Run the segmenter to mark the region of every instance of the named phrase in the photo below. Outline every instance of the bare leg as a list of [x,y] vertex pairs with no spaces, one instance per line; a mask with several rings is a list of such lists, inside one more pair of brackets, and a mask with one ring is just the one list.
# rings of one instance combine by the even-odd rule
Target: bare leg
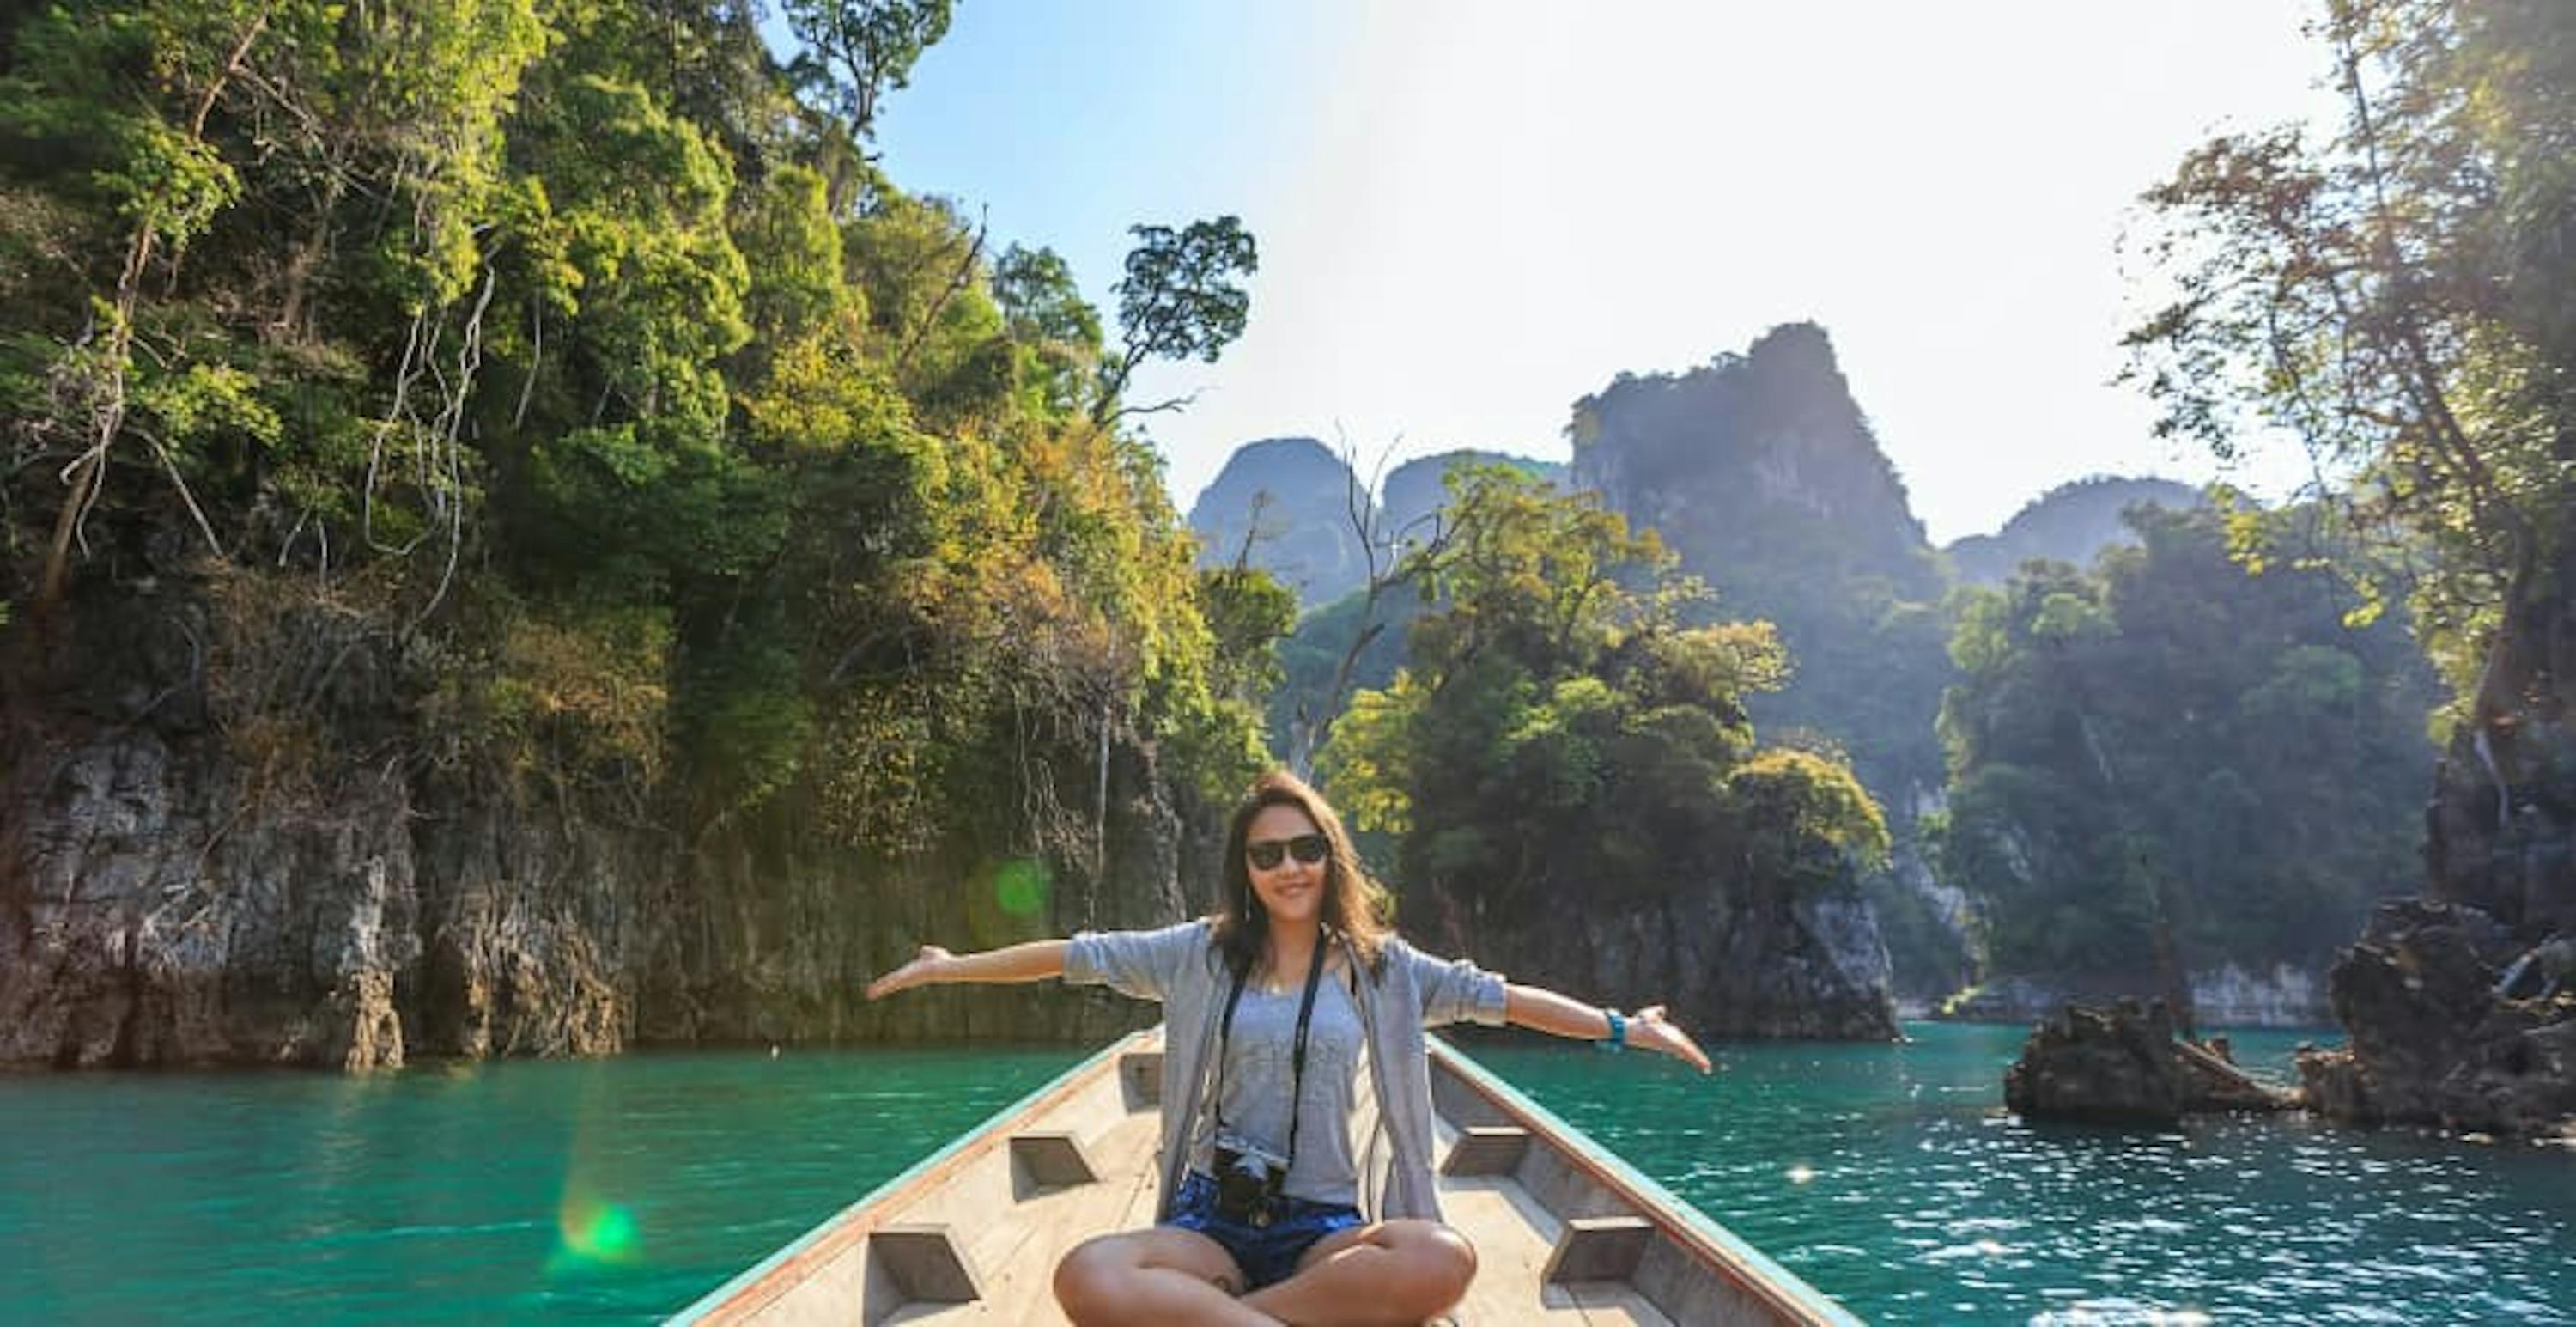
[[1077,1246],[1056,1266],[1053,1291],[1069,1319],[1079,1327],[1122,1327],[1177,1323],[1210,1324],[1222,1327],[1278,1327],[1276,1319],[1235,1299],[1246,1280],[1224,1247],[1203,1235],[1171,1227],[1154,1228],[1096,1237]]
[[1461,1234],[1437,1222],[1401,1218],[1342,1232],[1318,1242],[1301,1260],[1299,1270],[1291,1278],[1247,1296],[1241,1302],[1289,1324],[1372,1327],[1376,1324],[1418,1324],[1458,1303],[1471,1283],[1477,1266],[1474,1248]]

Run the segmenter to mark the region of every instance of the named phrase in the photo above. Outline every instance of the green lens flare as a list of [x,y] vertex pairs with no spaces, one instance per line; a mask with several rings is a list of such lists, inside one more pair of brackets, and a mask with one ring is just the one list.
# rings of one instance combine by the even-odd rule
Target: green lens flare
[[622,1206],[611,1205],[602,1208],[592,1222],[588,1235],[589,1245],[596,1255],[608,1259],[617,1259],[635,1251],[639,1244],[637,1224],[631,1212]]
[[1036,915],[1044,910],[1051,881],[1045,865],[1035,859],[1016,858],[1004,863],[996,873],[994,886],[997,905],[1007,914],[1020,917]]
[[560,1248],[557,1261],[590,1264],[620,1264],[635,1261],[641,1254],[640,1228],[630,1209],[614,1203],[568,1200],[559,1213]]

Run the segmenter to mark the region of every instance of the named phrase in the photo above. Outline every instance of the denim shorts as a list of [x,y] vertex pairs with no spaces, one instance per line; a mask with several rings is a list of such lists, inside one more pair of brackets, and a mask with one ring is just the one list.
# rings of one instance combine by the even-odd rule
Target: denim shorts
[[1283,1215],[1264,1228],[1231,1220],[1216,1211],[1217,1187],[1213,1178],[1194,1171],[1187,1175],[1175,1198],[1172,1215],[1165,1224],[1206,1235],[1224,1247],[1248,1278],[1247,1293],[1288,1279],[1307,1250],[1326,1235],[1366,1224],[1356,1207],[1283,1197]]

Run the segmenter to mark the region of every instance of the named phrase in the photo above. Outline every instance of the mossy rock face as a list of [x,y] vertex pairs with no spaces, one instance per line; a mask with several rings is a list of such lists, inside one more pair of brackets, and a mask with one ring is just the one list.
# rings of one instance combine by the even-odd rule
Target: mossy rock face
[[[2474,906],[2517,934],[2536,941],[2554,932],[2576,933],[2576,726],[2567,716],[2576,715],[2576,598],[2535,593],[2508,607],[2494,644],[2483,690],[2494,710],[2481,721],[2461,723],[2437,769],[2434,796],[2425,816],[2426,899]],[[2553,583],[2576,587],[2576,547],[2559,558]]]
[[0,917],[0,1068],[269,1064],[356,1071],[439,1057],[590,1056],[647,1044],[717,1045],[959,1039],[1095,1041],[1152,1019],[1152,1006],[1040,987],[942,992],[870,1004],[866,980],[925,939],[983,946],[1082,928],[1160,926],[1207,908],[1182,882],[1214,879],[1216,812],[1187,799],[1148,747],[1109,745],[1100,879],[1083,864],[984,854],[952,842],[906,861],[825,845],[787,801],[683,843],[669,794],[631,761],[530,766],[526,744],[465,738],[412,653],[430,647],[371,629],[304,583],[237,575],[76,601],[60,632],[11,638],[0,662],[0,897],[19,900]]

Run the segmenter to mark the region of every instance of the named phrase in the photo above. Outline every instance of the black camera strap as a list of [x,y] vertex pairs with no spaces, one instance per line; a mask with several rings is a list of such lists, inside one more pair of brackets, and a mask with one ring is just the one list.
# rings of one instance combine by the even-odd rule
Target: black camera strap
[[[1292,1084],[1291,1117],[1287,1157],[1290,1167],[1294,1165],[1302,1094],[1302,1078],[1306,1057],[1311,1016],[1325,963],[1328,936],[1318,934],[1296,1024],[1292,1048]],[[1216,1112],[1218,1129],[1224,1130],[1223,1103],[1224,1071],[1236,1009],[1245,985],[1247,971],[1235,975],[1223,1017],[1216,1091]]]

